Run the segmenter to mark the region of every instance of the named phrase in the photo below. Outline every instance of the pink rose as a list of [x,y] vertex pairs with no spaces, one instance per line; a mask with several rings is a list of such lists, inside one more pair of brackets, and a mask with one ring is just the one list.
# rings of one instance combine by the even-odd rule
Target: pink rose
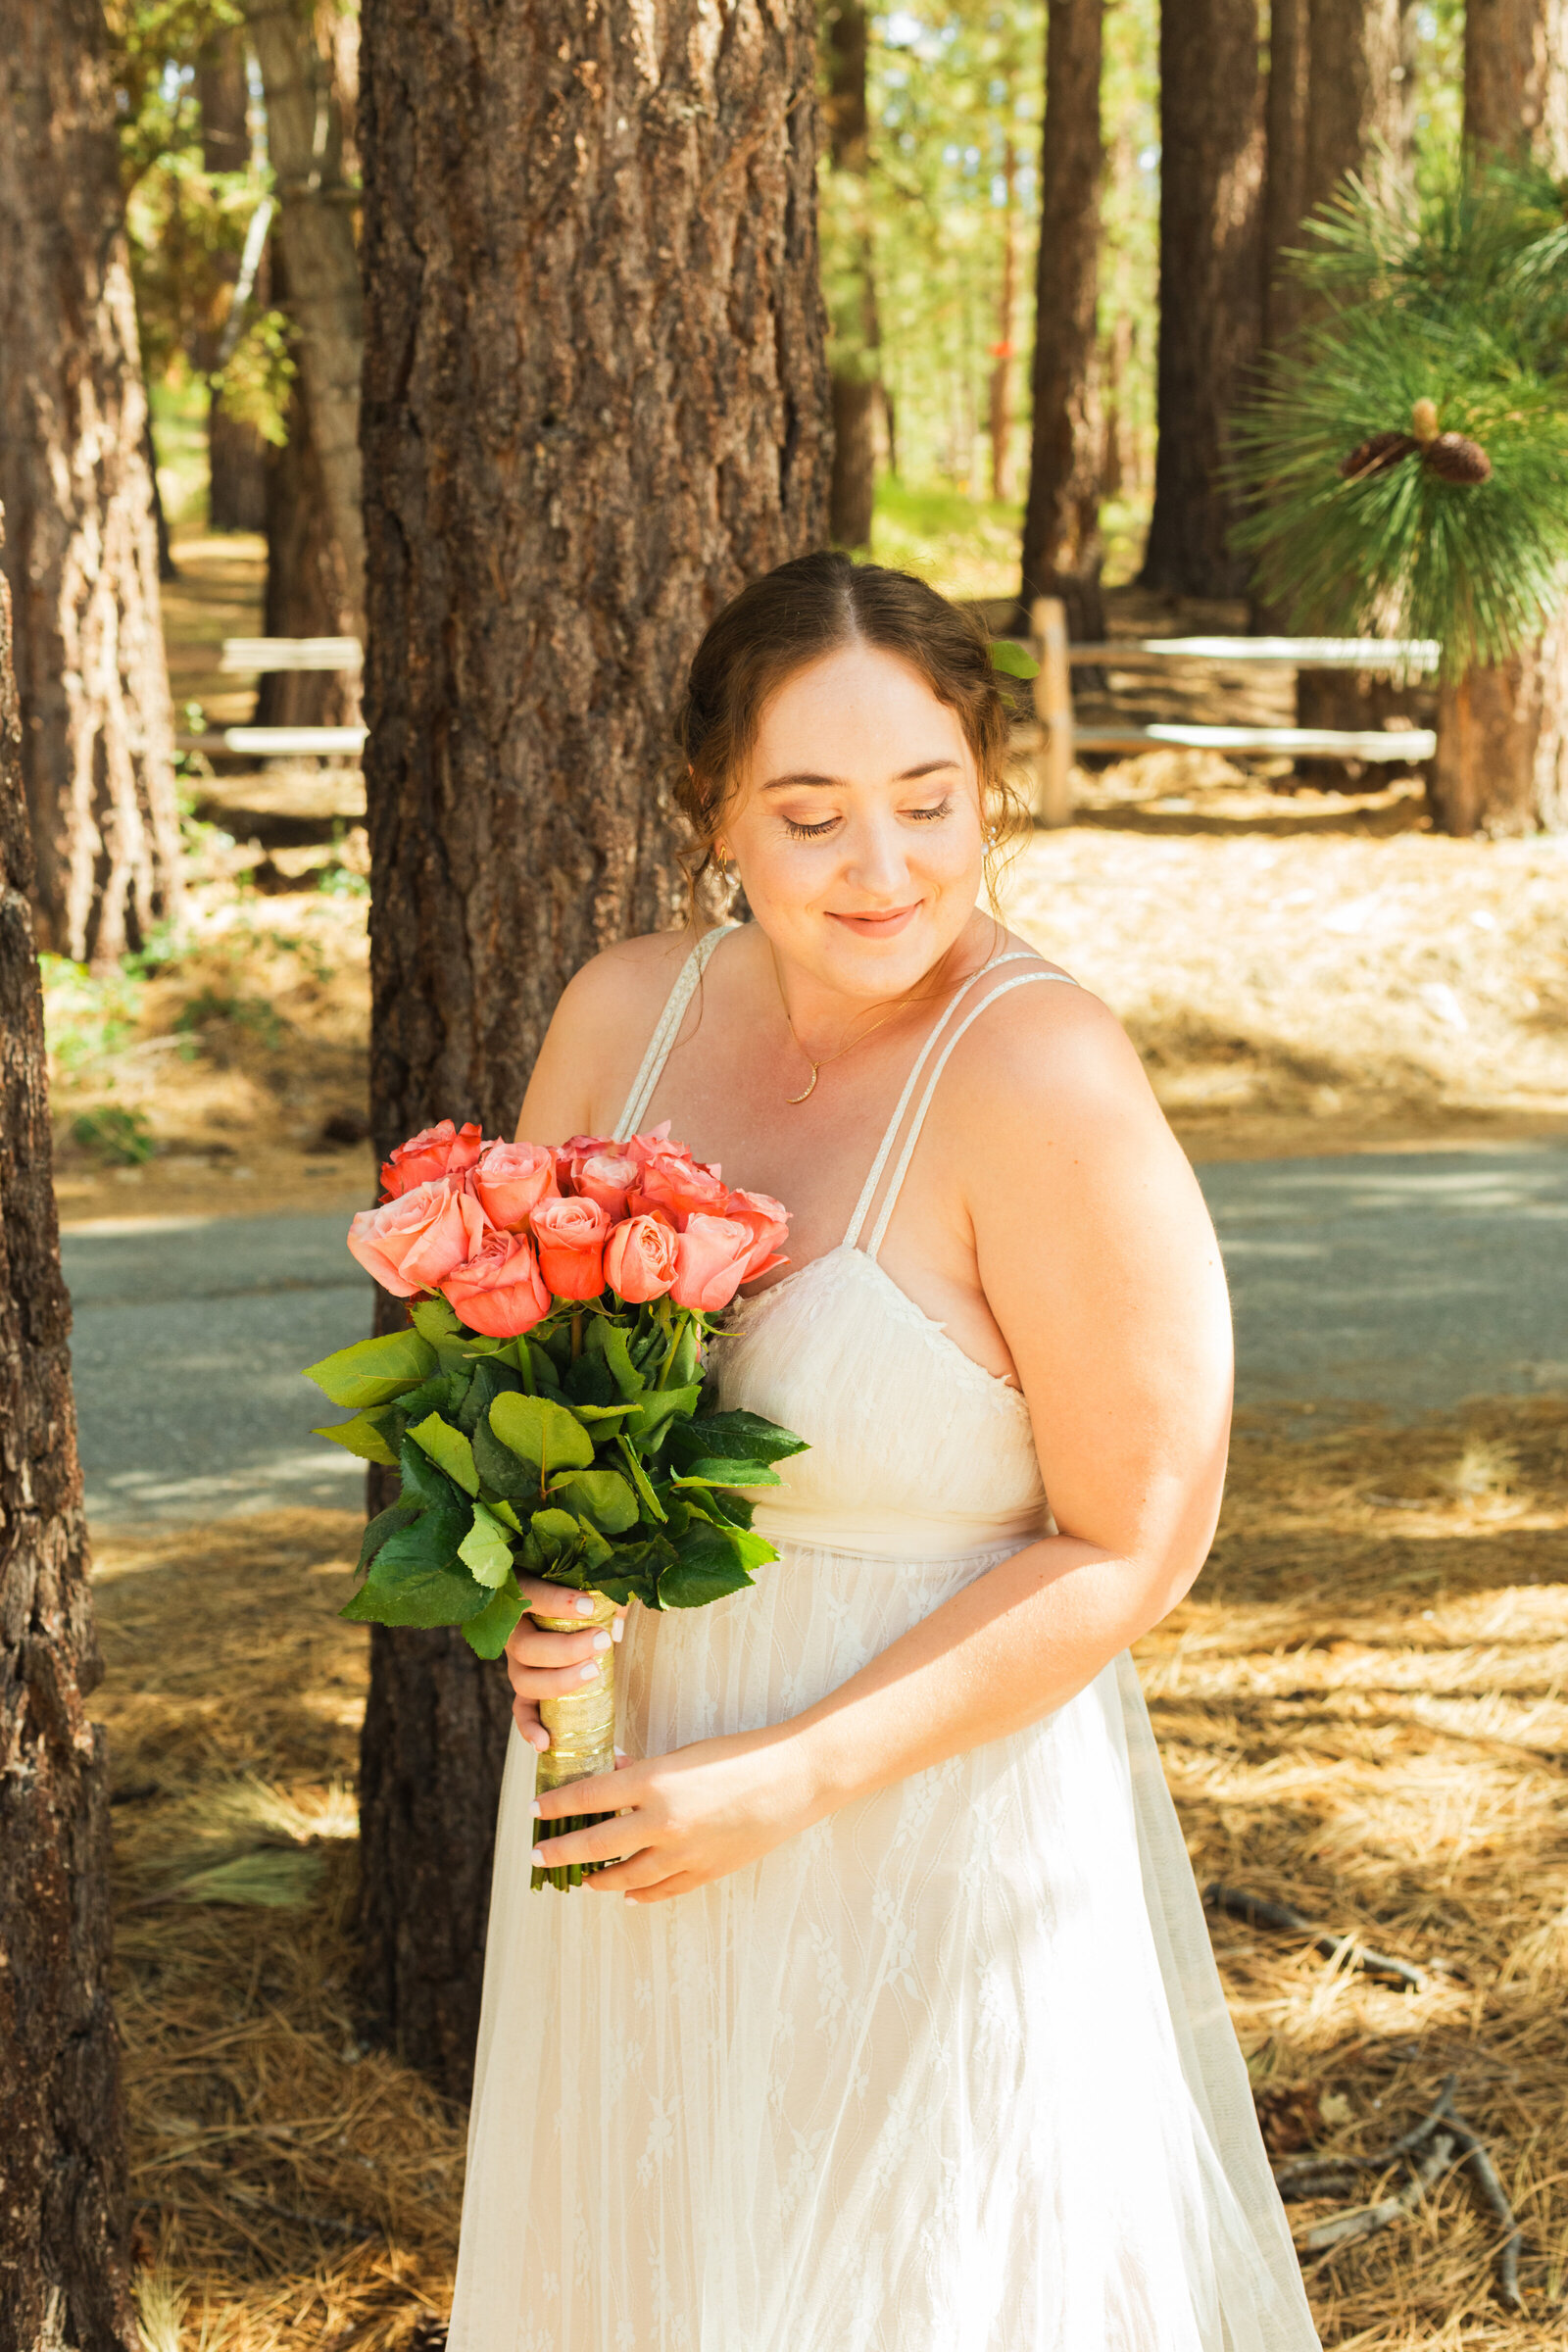
[[577,1135],[553,1150],[558,1185],[563,1193],[576,1192],[578,1171],[584,1161],[600,1153],[617,1153],[623,1149],[611,1138]]
[[746,1274],[747,1261],[754,1247],[751,1228],[738,1220],[699,1213],[691,1215],[676,1241],[676,1270],[670,1293],[679,1306],[715,1312],[729,1303]]
[[562,1197],[543,1201],[533,1212],[531,1223],[544,1280],[553,1294],[565,1299],[597,1297],[604,1288],[604,1250],[612,1225],[604,1208],[594,1200]]
[[635,1135],[625,1143],[614,1148],[631,1155],[642,1165],[657,1156],[663,1155],[689,1161],[693,1157],[687,1146],[669,1141],[670,1121],[666,1120],[654,1129]]
[[522,1230],[531,1211],[544,1199],[554,1195],[557,1188],[554,1155],[548,1148],[521,1141],[489,1144],[475,1165],[473,1187],[492,1223],[502,1230],[514,1232]]
[[596,1200],[613,1222],[624,1215],[627,1193],[638,1179],[639,1163],[635,1158],[612,1152],[603,1152],[592,1155],[580,1163],[576,1173],[575,1188],[577,1196]]
[[427,1182],[352,1219],[347,1248],[384,1289],[401,1298],[437,1288],[453,1268],[474,1255],[490,1228],[483,1209],[460,1176]]
[[690,1216],[698,1214],[712,1217],[723,1217],[728,1197],[725,1186],[706,1169],[663,1151],[647,1162],[627,1204],[635,1214],[655,1210],[664,1213],[677,1228],[683,1228]]
[[641,1303],[669,1292],[676,1274],[676,1236],[672,1227],[657,1215],[639,1215],[615,1226],[606,1247],[604,1262],[607,1279],[616,1294],[629,1303]]
[[779,1264],[789,1262],[782,1255],[774,1254],[788,1236],[789,1214],[781,1202],[763,1195],[743,1191],[730,1192],[724,1214],[727,1219],[745,1224],[753,1235],[753,1246],[742,1280],[748,1281]]
[[419,1186],[448,1175],[460,1175],[475,1164],[484,1149],[480,1125],[471,1121],[459,1130],[449,1118],[427,1129],[396,1148],[380,1170],[384,1200],[398,1199]]
[[492,1229],[470,1259],[453,1269],[439,1286],[451,1305],[467,1328],[495,1339],[512,1339],[528,1331],[548,1313],[552,1302],[532,1248],[524,1237]]

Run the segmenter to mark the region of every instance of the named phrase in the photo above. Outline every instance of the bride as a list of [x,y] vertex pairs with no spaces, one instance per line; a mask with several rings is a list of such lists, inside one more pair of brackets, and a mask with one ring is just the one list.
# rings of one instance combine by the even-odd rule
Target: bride
[[[507,1652],[516,1718],[503,1794],[452,2343],[455,2352],[1301,2352],[1317,2343],[1128,1649],[1185,1594],[1202,1564],[1220,1500],[1228,1429],[1231,1335],[1218,1250],[1196,1184],[1115,1019],[980,906],[1017,814],[1004,782],[1006,719],[979,625],[906,575],[818,554],[754,582],[716,618],[694,662],[683,721],[683,801],[704,852],[743,885],[750,922],[612,948],[564,994],[520,1114],[524,1136],[626,1135],[665,1119],[698,1155],[791,1207],[793,1269],[738,1305],[714,1360],[721,1404],[770,1415],[808,1441],[756,1513],[780,1554],[753,1591],[692,1612],[632,1613],[625,1627],[621,1769],[533,1801],[540,1699],[575,1687],[602,1635],[547,1633],[524,1616]],[[530,1863],[612,1858],[568,1895],[529,1892]],[[595,1809],[618,1810],[534,1850],[532,1820]]]

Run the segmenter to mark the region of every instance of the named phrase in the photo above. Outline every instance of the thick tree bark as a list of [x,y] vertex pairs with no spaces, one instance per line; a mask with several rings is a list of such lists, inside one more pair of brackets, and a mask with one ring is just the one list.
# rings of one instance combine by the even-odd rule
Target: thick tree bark
[[[366,159],[368,802],[372,863],[372,1100],[381,1147],[445,1114],[509,1134],[556,998],[572,971],[609,942],[676,921],[687,904],[667,776],[672,707],[704,625],[745,579],[821,542],[826,524],[828,389],[817,268],[811,0],[740,0],[719,20],[705,0],[667,0],[656,17],[635,0],[368,1],[363,22],[361,133]],[[404,2050],[456,2093],[466,2088],[477,2011],[489,1849],[507,1716],[504,1679],[434,1636],[376,1634],[362,1791],[366,1996]]]
[[[242,27],[229,24],[214,35],[197,59],[196,89],[201,119],[204,168],[209,173],[244,172],[251,157],[245,41]],[[209,522],[214,529],[258,531],[266,528],[266,441],[253,423],[227,414],[217,394],[210,394],[208,415]],[[202,337],[196,364],[206,372],[217,366],[220,333],[216,331]],[[239,255],[225,255],[222,273],[232,288],[239,278]]]
[[353,225],[354,192],[343,177],[343,123],[332,66],[317,46],[310,17],[285,0],[242,0],[246,27],[257,55],[267,106],[268,145],[280,206],[276,233],[288,278],[290,312],[298,330],[296,355],[309,399],[326,514],[343,559],[356,615],[364,612],[365,549],[359,437],[359,409],[364,341],[361,277]]
[[69,1359],[70,1307],[61,1273],[53,1191],[41,1000],[29,906],[31,852],[21,769],[21,719],[12,671],[10,593],[0,577],[0,2352],[70,2345],[77,2352],[127,2352],[137,2339],[128,2307],[117,2043],[109,1997],[109,1827],[103,1733],[88,1721],[84,1701],[100,1674],[87,1585],[87,1549]]
[[[996,346],[989,388],[992,498],[998,503],[1007,500],[1011,489],[1010,445],[1012,415],[1013,335],[1017,293],[1016,187],[1017,166],[1016,148],[1009,128],[1004,139],[1003,184],[1004,188],[1002,268],[1000,274]],[[1010,122],[1011,76],[1006,81]]]
[[834,543],[849,548],[868,547],[871,538],[875,476],[875,423],[879,403],[880,346],[869,204],[869,130],[866,87],[868,28],[863,0],[828,0],[821,19],[826,83],[822,106],[829,166],[824,192],[823,247],[830,320],[829,357],[832,383],[833,460],[829,496],[829,534]]
[[1285,271],[1283,255],[1299,242],[1300,224],[1307,211],[1307,114],[1309,90],[1310,0],[1270,0],[1265,150],[1264,206],[1265,343],[1276,350],[1299,322],[1298,291]]
[[1103,0],[1049,0],[1036,313],[1030,473],[1022,544],[1021,612],[1039,596],[1059,597],[1066,605],[1070,637],[1098,641],[1104,628],[1100,580],[1103,555],[1100,524],[1099,431],[1095,394],[1102,151],[1101,106]]
[[1464,57],[1464,132],[1472,146],[1534,156],[1558,174],[1568,172],[1568,0],[1466,0]]
[[1140,584],[1183,595],[1224,597],[1245,593],[1250,566],[1229,545],[1236,513],[1225,475],[1229,418],[1251,382],[1261,346],[1265,262],[1263,246],[1264,112],[1256,0],[1165,0],[1160,21],[1161,139],[1156,455],[1154,500]]
[[161,634],[156,535],[146,443],[146,420],[102,8],[93,0],[0,0],[0,496],[8,520],[4,562],[15,599],[17,673],[23,720],[24,774],[35,851],[40,944],[76,958],[109,964],[179,903],[179,835],[172,766],[172,719]]

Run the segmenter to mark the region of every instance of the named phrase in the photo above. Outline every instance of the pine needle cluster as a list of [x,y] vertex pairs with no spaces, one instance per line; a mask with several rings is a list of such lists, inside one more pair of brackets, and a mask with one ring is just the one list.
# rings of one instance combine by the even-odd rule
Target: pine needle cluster
[[1262,385],[1234,426],[1235,470],[1246,507],[1237,541],[1256,557],[1261,589],[1301,630],[1439,639],[1446,675],[1505,658],[1560,606],[1568,579],[1568,202],[1545,173],[1516,165],[1482,170],[1467,163],[1429,193],[1352,180],[1306,224],[1313,243],[1290,264],[1311,298],[1311,321],[1266,363]]

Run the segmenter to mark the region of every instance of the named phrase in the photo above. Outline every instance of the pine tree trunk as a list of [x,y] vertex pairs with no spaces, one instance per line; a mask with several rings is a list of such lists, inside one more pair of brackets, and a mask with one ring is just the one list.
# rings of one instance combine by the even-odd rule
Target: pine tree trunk
[[[992,499],[998,503],[1005,502],[1011,491],[1010,443],[1012,413],[1013,337],[1017,288],[1016,191],[1017,158],[1010,127],[1004,137],[1003,173],[1003,245],[997,319],[998,334],[989,388]],[[1004,84],[1009,123],[1012,112],[1012,78],[1009,72]]]
[[1021,615],[1038,596],[1057,597],[1066,605],[1070,637],[1098,641],[1104,629],[1101,583],[1103,551],[1100,523],[1099,442],[1095,375],[1102,165],[1101,89],[1103,0],[1049,0],[1036,313],[1030,473],[1022,542]]
[[[1503,836],[1538,830],[1568,832],[1568,614],[1565,610],[1543,636],[1498,666],[1478,668],[1440,696],[1438,755],[1429,791],[1435,821],[1447,834]],[[1568,0],[1469,0],[1465,20],[1464,135],[1474,152],[1533,157],[1560,177],[1568,173]]]
[[17,676],[23,719],[24,774],[35,852],[40,945],[75,958],[109,965],[179,904],[179,837],[172,765],[172,716],[162,642],[156,535],[146,443],[146,420],[102,8],[93,0],[0,0],[0,501],[8,517],[5,563],[15,601]]
[[866,79],[868,28],[863,0],[827,0],[821,24],[826,84],[821,107],[830,166],[823,191],[823,275],[830,317],[829,357],[832,384],[833,459],[829,494],[829,536],[835,545],[857,549],[870,546],[875,479],[875,422],[879,405],[880,344],[869,209],[869,137]]
[[12,671],[10,593],[0,577],[0,2352],[69,2344],[77,2352],[129,2352],[137,2339],[128,2307],[118,2050],[110,2002],[109,1820],[103,1733],[89,1722],[83,1701],[101,1676],[87,1587],[87,1546],[68,1345],[70,1309],[61,1272],[53,1190],[41,1000],[29,906],[31,852],[21,769],[21,719]]
[[1285,271],[1283,255],[1298,243],[1300,224],[1307,211],[1307,128],[1311,0],[1270,0],[1264,183],[1264,334],[1267,348],[1279,349],[1299,320],[1299,290]]
[[[706,0],[667,0],[656,19],[635,0],[514,0],[367,1],[360,126],[366,159],[368,802],[372,863],[372,1101],[381,1148],[445,1114],[509,1134],[558,992],[586,957],[615,939],[676,922],[687,905],[667,789],[671,715],[685,666],[709,618],[748,577],[821,542],[826,521],[828,388],[817,274],[811,0],[731,12],[722,43]],[[508,1716],[502,1670],[475,1666],[457,1638],[376,1632],[364,1749],[362,1923],[367,1999],[406,2054],[461,2094],[471,2068],[495,1799]]]
[[343,177],[343,124],[330,63],[317,47],[310,13],[301,14],[288,0],[242,0],[246,28],[255,49],[266,98],[269,153],[280,201],[276,233],[297,329],[296,357],[309,400],[327,519],[342,556],[356,617],[364,612],[365,554],[359,428],[363,335],[361,273],[353,227],[354,193]]
[[[204,169],[209,172],[237,172],[248,168],[251,146],[248,122],[248,88],[244,32],[239,25],[227,25],[214,35],[198,57],[195,79],[201,121]],[[218,394],[211,394],[208,409],[209,522],[213,529],[260,531],[266,527],[266,443],[255,425],[224,411]],[[196,355],[198,368],[209,372],[217,366],[219,334],[201,336]],[[222,256],[221,270],[231,287],[238,281],[240,259],[236,253]]]
[[1160,19],[1161,145],[1155,495],[1140,585],[1178,594],[1214,598],[1244,594],[1250,566],[1229,544],[1235,514],[1224,473],[1230,414],[1250,385],[1261,346],[1264,277],[1263,227],[1264,119],[1256,0],[1165,0]]

